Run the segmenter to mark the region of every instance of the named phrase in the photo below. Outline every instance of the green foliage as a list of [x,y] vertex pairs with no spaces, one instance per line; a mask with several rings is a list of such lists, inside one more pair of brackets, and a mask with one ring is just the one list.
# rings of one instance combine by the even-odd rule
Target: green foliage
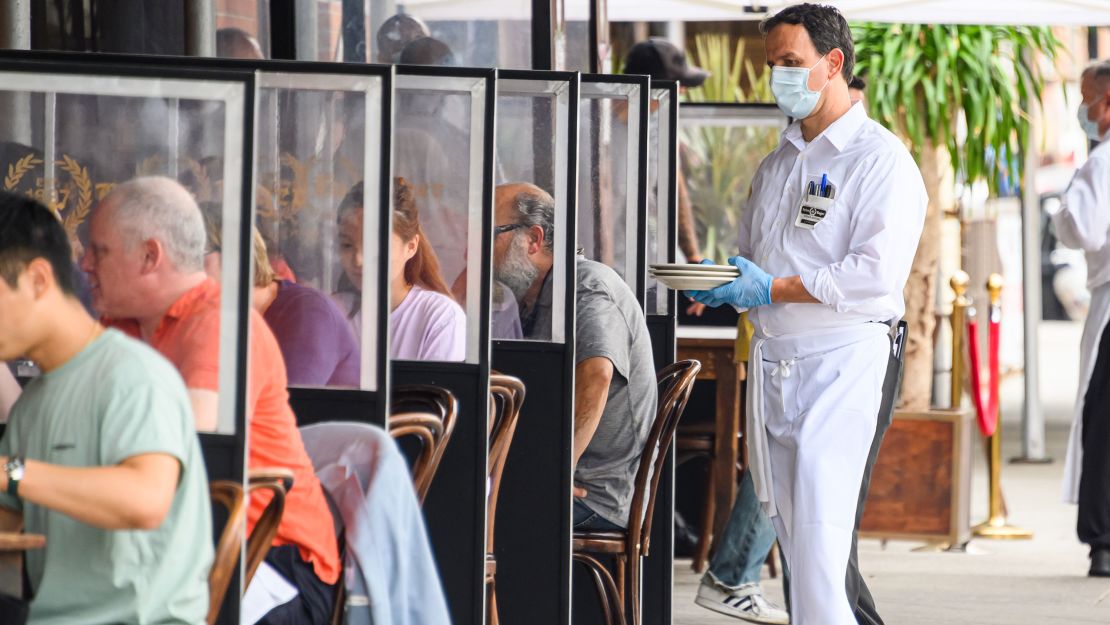
[[[780,128],[773,125],[743,125],[709,120],[696,124],[688,120],[682,123],[682,139],[681,162],[694,212],[702,255],[720,262],[734,254],[742,206],[747,196],[752,177],[762,158],[777,146]],[[689,102],[724,102],[733,103],[764,102],[773,100],[769,84],[769,71],[758,72],[751,60],[745,58],[743,40],[733,49],[728,35],[699,35],[696,39],[692,63],[709,71],[711,75],[701,87],[686,90],[685,100]],[[744,89],[745,77],[750,89]]]
[[[959,25],[908,25],[866,23],[853,25],[857,62],[856,73],[867,78],[870,115],[909,142],[916,158],[920,158],[922,148],[929,142],[947,147],[958,172],[965,181],[986,180],[993,194],[1003,179],[1020,180],[1021,170],[1018,155],[1022,154],[1030,135],[1029,106],[1040,106],[1044,81],[1032,60],[1038,53],[1053,62],[1062,46],[1049,28]],[[966,123],[966,137],[960,143],[956,123],[961,117]],[[1003,155],[1009,170],[999,163],[997,155]]]

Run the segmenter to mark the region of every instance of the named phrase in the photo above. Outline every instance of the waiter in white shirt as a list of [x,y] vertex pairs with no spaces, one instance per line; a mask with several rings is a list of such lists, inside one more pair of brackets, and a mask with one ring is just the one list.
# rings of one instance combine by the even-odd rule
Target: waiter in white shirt
[[876,425],[890,345],[887,323],[904,315],[903,291],[922,230],[928,198],[918,168],[900,140],[869,118],[861,104],[852,105],[847,91],[854,64],[854,46],[849,26],[836,8],[804,4],[789,7],[762,23],[772,88],[779,108],[796,121],[785,130],[779,145],[759,166],[741,220],[738,256],[728,259],[742,274],[731,283],[713,290],[690,293],[701,303],[748,308],[756,333],[750,357],[748,408],[749,460],[757,495],[774,524],[791,573],[790,594],[792,625],[850,625],[882,622],[875,610],[857,610],[854,593],[867,593],[858,574],[849,573],[858,501],[873,439],[881,434]]
[[1110,314],[1110,146],[1106,141],[1110,136],[1110,62],[1103,61],[1089,67],[1082,73],[1081,86],[1082,101],[1078,112],[1079,121],[1090,140],[1102,142],[1091,151],[1087,161],[1076,174],[1064,195],[1060,210],[1051,217],[1061,243],[1085,251],[1091,300],[1080,344],[1080,381],[1065,470],[1063,500],[1079,504],[1077,530],[1079,539],[1090,546],[1090,576],[1110,576],[1110,454],[1106,453],[1110,445],[1110,380],[1110,342],[1104,336]]

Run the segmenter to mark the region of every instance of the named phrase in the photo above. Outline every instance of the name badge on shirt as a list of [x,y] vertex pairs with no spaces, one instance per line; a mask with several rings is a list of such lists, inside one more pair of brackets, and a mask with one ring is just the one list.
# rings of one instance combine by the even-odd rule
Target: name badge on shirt
[[826,217],[836,195],[836,185],[824,178],[811,176],[805,185],[794,224],[797,227],[812,230]]

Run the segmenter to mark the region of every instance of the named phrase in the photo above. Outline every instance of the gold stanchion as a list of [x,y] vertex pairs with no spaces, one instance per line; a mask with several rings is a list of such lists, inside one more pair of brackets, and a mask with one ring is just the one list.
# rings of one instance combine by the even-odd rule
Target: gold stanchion
[[957,410],[962,406],[963,394],[963,375],[964,351],[965,347],[963,339],[966,332],[965,323],[965,312],[970,303],[965,294],[970,278],[966,272],[959,270],[954,273],[950,281],[951,287],[955,293],[950,320],[952,333],[951,394],[950,405],[952,409]]
[[[1009,525],[1002,501],[1000,477],[1001,469],[1001,442],[1002,424],[1000,414],[995,414],[996,426],[993,434],[989,440],[990,447],[989,468],[989,515],[988,520],[972,528],[973,534],[978,537],[994,539],[1032,539],[1033,533],[1029,530]],[[990,321],[998,320],[1000,313],[1000,298],[1003,280],[999,274],[991,274],[988,280],[987,287],[990,299]],[[993,390],[996,394],[1000,383],[999,376],[991,375]],[[969,340],[977,340],[977,337],[970,337]],[[973,392],[980,392],[980,389],[973,389]]]

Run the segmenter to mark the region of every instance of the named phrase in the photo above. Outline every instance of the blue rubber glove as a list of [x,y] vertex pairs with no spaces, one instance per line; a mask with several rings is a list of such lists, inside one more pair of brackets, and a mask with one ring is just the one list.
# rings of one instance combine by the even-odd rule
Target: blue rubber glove
[[688,291],[687,295],[698,301],[714,308],[728,303],[736,308],[751,308],[771,304],[771,288],[773,277],[746,258],[736,256],[729,259],[729,263],[739,270],[740,276],[729,283],[708,291]]

